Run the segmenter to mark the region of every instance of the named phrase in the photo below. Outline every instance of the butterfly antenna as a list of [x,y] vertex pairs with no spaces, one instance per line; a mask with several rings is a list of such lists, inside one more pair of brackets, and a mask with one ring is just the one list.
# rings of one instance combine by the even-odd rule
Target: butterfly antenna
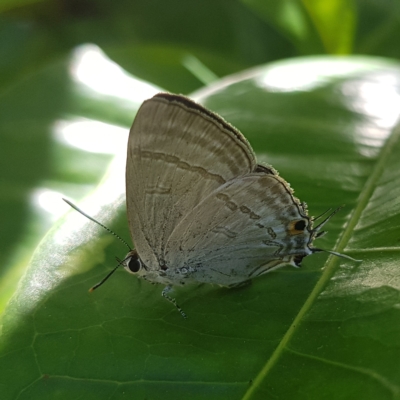
[[125,260],[120,260],[118,265],[111,270],[100,282],[96,284],[88,290],[90,291],[88,292],[92,292],[104,283],[118,268],[119,267],[122,265]]
[[[65,202],[73,208],[84,216],[97,224],[120,240],[121,242],[125,244],[130,251],[132,251],[132,249],[128,244],[127,242],[114,232],[110,229],[92,217],[87,214],[82,210],[68,200],[64,198],[62,198]],[[114,271],[119,265],[101,282],[102,283],[107,279],[109,275],[111,275]],[[100,286],[100,283],[99,285],[95,285],[96,287]]]

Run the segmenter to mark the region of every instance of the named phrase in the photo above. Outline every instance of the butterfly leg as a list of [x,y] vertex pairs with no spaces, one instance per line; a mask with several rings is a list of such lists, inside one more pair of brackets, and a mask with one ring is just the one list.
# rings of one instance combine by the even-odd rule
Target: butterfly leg
[[180,308],[175,299],[168,296],[168,293],[172,290],[172,286],[167,285],[162,291],[162,296],[167,300],[173,304],[175,306],[182,316],[182,317],[186,319],[187,317],[187,316],[184,311]]

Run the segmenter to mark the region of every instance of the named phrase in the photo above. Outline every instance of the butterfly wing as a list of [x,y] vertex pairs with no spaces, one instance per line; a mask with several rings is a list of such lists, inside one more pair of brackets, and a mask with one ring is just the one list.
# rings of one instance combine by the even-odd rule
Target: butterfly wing
[[163,258],[167,241],[174,229],[204,198],[231,179],[249,174],[257,168],[254,152],[242,134],[218,116],[201,106],[182,96],[160,93],[142,104],[137,114],[129,135],[126,173],[126,187],[128,219],[133,241],[137,251],[145,265],[150,269],[159,269],[164,263]]
[[293,195],[287,183],[277,175],[267,174],[261,172],[234,179],[214,191],[193,209],[177,226],[171,236],[166,248],[167,266],[181,266],[184,271],[188,271],[187,278],[190,280],[228,285],[237,284],[282,265],[296,262],[294,255],[301,258],[312,253],[308,246],[312,237],[311,221],[303,207]]

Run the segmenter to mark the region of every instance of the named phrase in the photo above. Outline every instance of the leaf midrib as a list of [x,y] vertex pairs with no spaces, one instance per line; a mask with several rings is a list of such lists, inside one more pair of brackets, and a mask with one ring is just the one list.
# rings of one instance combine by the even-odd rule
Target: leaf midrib
[[[326,263],[323,273],[290,326],[267,362],[253,381],[253,383],[243,396],[242,400],[250,400],[262,382],[274,366],[288,343],[300,325],[304,315],[308,312],[323,289],[334,273],[339,262],[338,257],[330,255]],[[340,238],[336,247],[335,251],[340,252],[344,250],[350,239],[355,227],[359,221],[362,213],[371,197],[378,181],[382,174],[390,154],[395,144],[400,138],[400,124],[393,129],[392,133],[386,141],[379,154],[377,161],[358,198],[357,205],[351,214],[347,225]]]

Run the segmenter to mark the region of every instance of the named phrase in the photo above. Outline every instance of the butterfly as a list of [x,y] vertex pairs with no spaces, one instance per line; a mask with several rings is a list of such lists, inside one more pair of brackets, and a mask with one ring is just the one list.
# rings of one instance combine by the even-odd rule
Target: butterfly
[[[313,228],[314,219],[308,216],[306,204],[299,201],[288,184],[273,167],[258,163],[254,151],[244,136],[235,128],[218,115],[184,96],[166,93],[159,93],[142,104],[134,120],[128,139],[126,174],[126,202],[129,227],[134,247],[121,263],[127,271],[151,282],[165,285],[162,295],[176,306],[182,315],[187,316],[169,294],[173,286],[197,283],[208,283],[231,287],[241,285],[268,272],[286,265],[299,267],[304,257],[324,250],[313,247],[313,241],[324,233],[321,228],[339,209],[335,210],[317,226]],[[352,258],[335,252],[327,251],[338,256]],[[110,274],[92,289],[102,284],[114,270]]]

